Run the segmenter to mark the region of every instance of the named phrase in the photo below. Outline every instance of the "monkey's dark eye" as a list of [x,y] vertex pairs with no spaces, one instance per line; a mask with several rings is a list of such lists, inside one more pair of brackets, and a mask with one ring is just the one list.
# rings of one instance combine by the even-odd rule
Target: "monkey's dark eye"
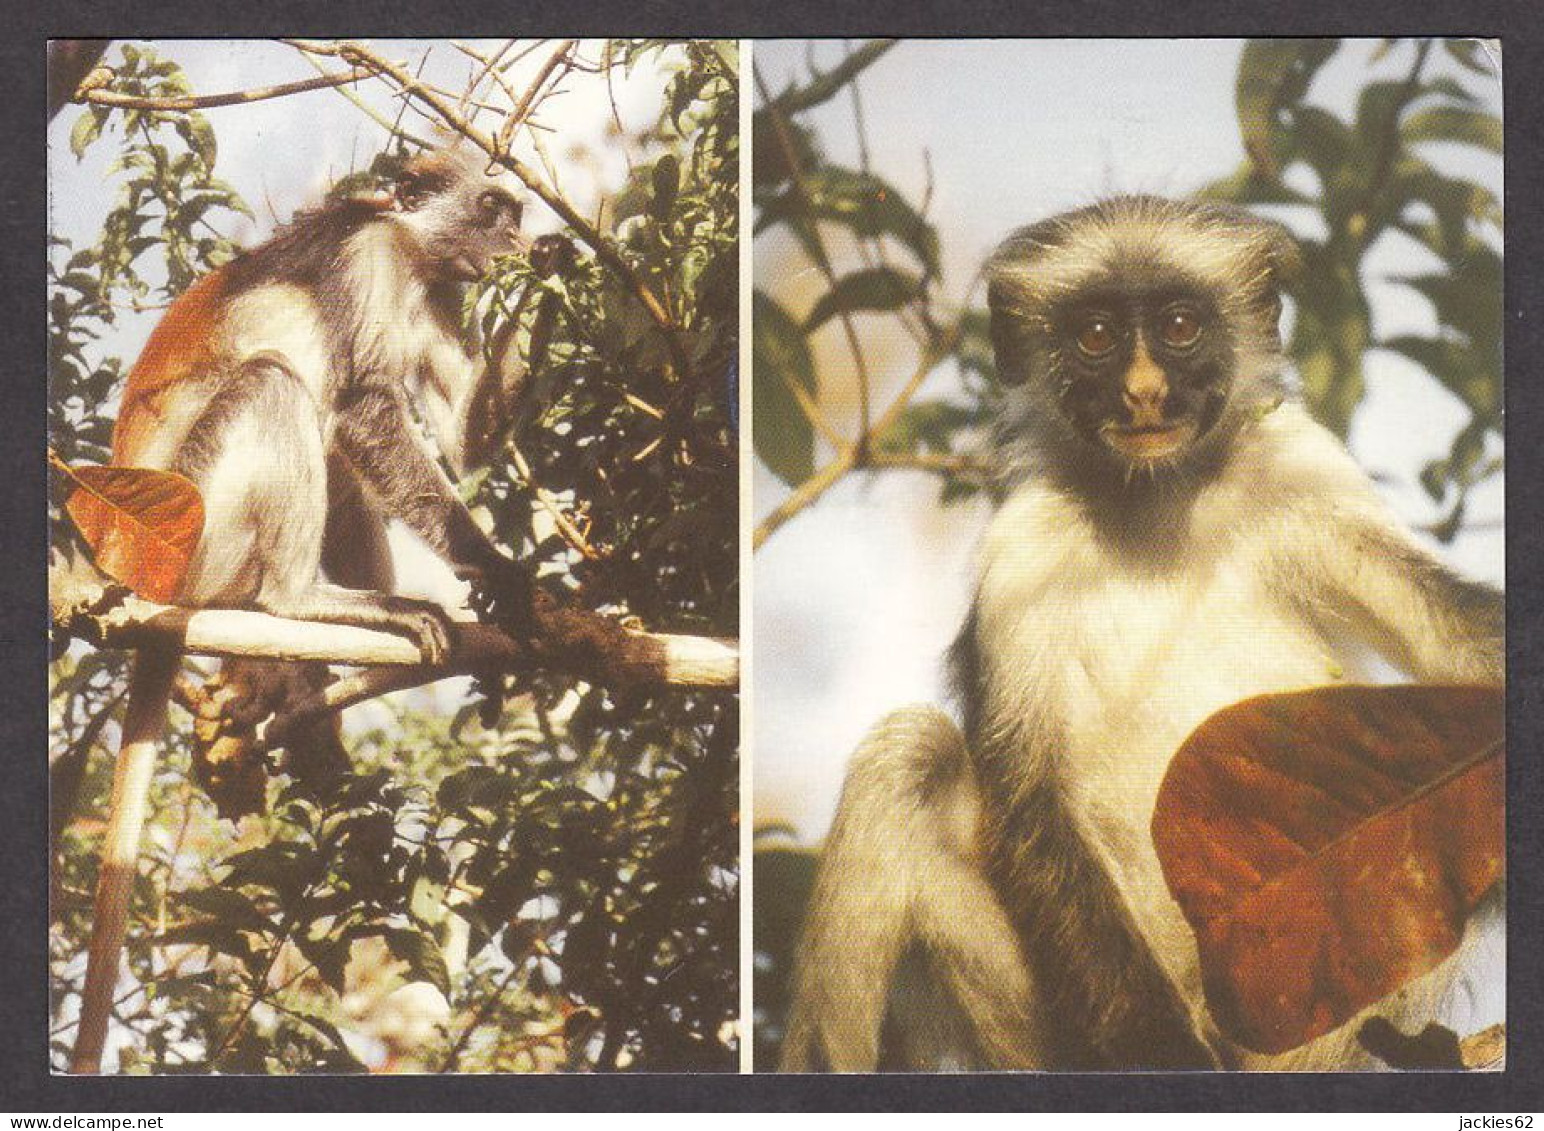
[[1086,356],[1097,357],[1108,353],[1116,346],[1116,335],[1113,327],[1109,320],[1101,317],[1094,317],[1085,322],[1079,330],[1076,339],[1077,346]]
[[1165,312],[1159,326],[1159,335],[1164,344],[1174,349],[1186,349],[1196,344],[1202,333],[1202,323],[1198,314],[1189,308],[1179,307]]
[[508,196],[493,190],[486,190],[479,195],[477,204],[479,216],[485,226],[492,227],[496,225],[507,216],[512,218],[512,222],[518,222],[520,209],[518,204]]

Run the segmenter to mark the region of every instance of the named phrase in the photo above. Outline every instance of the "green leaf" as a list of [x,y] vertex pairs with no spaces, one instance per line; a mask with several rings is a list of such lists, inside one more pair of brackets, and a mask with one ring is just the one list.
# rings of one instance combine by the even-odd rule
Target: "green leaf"
[[771,471],[787,484],[796,485],[813,474],[813,430],[792,389],[799,388],[812,398],[817,395],[814,367],[805,335],[793,318],[774,300],[758,289],[753,298],[753,440],[756,454]]
[[1490,190],[1479,184],[1443,175],[1420,159],[1407,156],[1397,162],[1385,196],[1386,206],[1392,216],[1401,216],[1406,208],[1417,203],[1427,205],[1435,215],[1442,237],[1444,255],[1453,255],[1469,244],[1469,222],[1500,224],[1502,219],[1500,202]]
[[789,119],[777,119],[765,108],[754,114],[752,136],[758,139],[752,150],[752,173],[753,185],[757,193],[790,180],[793,168],[789,160],[789,149],[793,150],[793,160],[801,170],[816,171],[823,163],[818,141],[810,130]]
[[1403,355],[1423,367],[1446,388],[1458,396],[1479,420],[1499,429],[1502,394],[1501,372],[1498,352],[1476,350],[1449,339],[1425,338],[1413,335],[1401,335],[1379,343],[1381,347]]
[[1281,110],[1298,102],[1306,92],[1315,73],[1339,47],[1339,40],[1274,38],[1248,40],[1242,53],[1235,89],[1237,115],[1244,148],[1261,173],[1273,177],[1279,175],[1281,167],[1277,151]]
[[199,114],[192,114],[188,119],[188,126],[190,133],[189,141],[192,148],[202,161],[206,170],[214,170],[217,154],[217,141],[213,128],[205,117]]
[[1501,263],[1493,256],[1488,259],[1478,258],[1465,265],[1462,273],[1439,273],[1414,276],[1395,276],[1391,280],[1415,289],[1431,302],[1441,322],[1461,332],[1476,346],[1499,346],[1503,324]]
[[1253,164],[1245,162],[1234,174],[1210,183],[1195,194],[1198,198],[1242,204],[1312,204],[1314,199],[1289,187],[1277,179],[1263,176]]
[[212,952],[234,956],[250,971],[258,964],[259,957],[253,949],[247,936],[236,929],[233,925],[215,920],[206,920],[172,926],[156,936],[156,945],[161,946],[185,945],[208,947]]
[[294,1018],[322,1034],[331,1045],[331,1054],[324,1065],[328,1071],[342,1072],[349,1071],[363,1073],[370,1071],[367,1066],[357,1059],[349,1049],[343,1035],[333,1022],[311,1009],[288,1007],[286,1012]]
[[1495,68],[1482,40],[1471,38],[1463,39],[1447,39],[1443,41],[1444,46],[1450,56],[1472,72],[1494,78],[1496,74]]
[[205,913],[234,928],[265,934],[271,930],[272,925],[245,894],[231,887],[214,887],[183,892],[179,898],[183,906]]
[[1401,126],[1400,133],[1405,145],[1429,141],[1449,142],[1471,146],[1498,154],[1503,152],[1503,128],[1500,119],[1489,113],[1449,107],[1433,107],[1413,113]]
[[341,995],[344,989],[346,969],[350,954],[350,940],[329,935],[314,938],[298,932],[293,938],[293,942],[302,955],[315,967],[319,977],[336,993]]
[[102,120],[94,108],[88,108],[82,112],[73,125],[69,142],[72,153],[78,160],[82,158],[88,146],[100,136]]
[[[1350,179],[1346,170],[1356,159],[1353,155],[1354,140],[1350,129],[1334,115],[1315,107],[1303,107],[1296,113],[1288,151],[1292,157],[1304,160],[1316,171],[1327,195],[1332,191],[1332,186],[1343,185]],[[1370,154],[1361,152],[1358,156],[1363,163],[1370,158]]]
[[392,954],[407,963],[412,980],[429,982],[448,999],[450,995],[449,974],[441,948],[431,936],[423,932],[402,928],[395,928],[385,932],[385,941]]
[[928,278],[937,274],[939,267],[939,244],[937,232],[903,195],[881,177],[832,165],[811,170],[803,180],[803,194],[793,187],[764,200],[754,228],[757,234],[776,223],[814,220],[842,225],[859,238],[875,239],[886,236],[894,238],[915,255]]
[[883,452],[911,453],[921,450],[943,453],[952,451],[952,438],[960,431],[980,423],[982,414],[979,408],[967,407],[940,400],[923,400],[910,403],[891,425],[876,441],[876,449]]
[[897,42],[892,39],[873,39],[852,51],[828,71],[816,74],[806,86],[791,88],[775,98],[774,103],[781,112],[788,115],[817,106],[833,97],[853,82],[863,70],[876,61]]
[[650,203],[650,211],[656,220],[662,223],[667,221],[674,206],[679,188],[680,166],[679,160],[673,154],[665,154],[654,165],[652,171],[652,195]]
[[862,311],[893,311],[903,307],[923,294],[923,281],[915,275],[890,267],[875,267],[860,270],[837,279],[833,287],[818,299],[804,323],[805,333],[812,333],[832,318],[844,313],[854,313]]

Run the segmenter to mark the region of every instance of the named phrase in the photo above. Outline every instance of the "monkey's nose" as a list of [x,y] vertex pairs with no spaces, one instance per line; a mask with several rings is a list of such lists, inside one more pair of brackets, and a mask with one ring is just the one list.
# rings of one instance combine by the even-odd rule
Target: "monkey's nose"
[[1135,387],[1127,385],[1123,391],[1123,400],[1128,409],[1135,413],[1150,411],[1160,411],[1167,399],[1167,387],[1163,384],[1149,386]]
[[1124,379],[1122,393],[1124,403],[1138,425],[1161,423],[1162,410],[1168,396],[1168,383],[1162,370],[1151,358],[1144,347],[1139,345]]

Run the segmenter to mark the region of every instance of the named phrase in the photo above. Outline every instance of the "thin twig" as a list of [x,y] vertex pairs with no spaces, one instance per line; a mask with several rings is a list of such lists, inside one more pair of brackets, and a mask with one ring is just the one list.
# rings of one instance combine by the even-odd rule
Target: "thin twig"
[[448,1051],[438,1071],[443,1074],[456,1071],[460,1057],[473,1033],[485,1023],[495,1007],[499,1004],[510,983],[521,972],[521,966],[516,964],[503,974],[492,993],[486,996],[479,1007]]
[[157,111],[188,111],[256,102],[314,90],[340,86],[370,77],[371,73],[367,68],[357,66],[347,73],[324,74],[314,79],[308,79],[252,90],[200,96],[171,96],[155,97],[126,94],[100,87],[84,92],[74,100],[82,103],[118,108]]
[[474,89],[490,76],[509,98],[512,104],[518,99],[518,95],[498,67],[498,61],[514,44],[517,40],[508,40],[493,56],[485,56],[469,45],[456,41],[452,41],[452,46],[466,54],[483,65],[483,70],[473,77],[470,88]]
[[555,497],[536,481],[527,461],[516,445],[511,441],[506,447],[516,472],[531,490],[538,502],[548,513],[564,540],[587,560],[600,561],[604,556],[592,546],[585,536],[559,506]]
[[[759,549],[772,534],[790,519],[817,500],[848,472],[859,466],[862,449],[856,444],[848,444],[839,450],[835,457],[801,484],[757,525],[753,535],[753,549]],[[905,408],[921,384],[939,363],[953,351],[960,337],[960,327],[957,322],[952,329],[938,337],[925,352],[913,374],[875,426],[875,434],[883,434]]]
[[961,478],[979,482],[988,482],[994,473],[991,467],[967,455],[952,453],[916,453],[871,451],[861,467],[868,469],[916,470],[954,478]]
[[501,149],[507,149],[512,141],[514,132],[529,114],[536,103],[538,94],[559,65],[563,63],[572,49],[576,46],[577,40],[562,40],[541,67],[523,95],[518,99],[500,127],[497,142]]
[[[388,137],[397,137],[423,150],[432,148],[431,143],[412,134],[401,128],[400,112],[396,122],[392,122],[352,90],[343,85],[334,88],[373,121],[387,131]],[[326,73],[323,64],[317,59],[307,54],[302,54],[306,61],[320,72]],[[274,211],[270,202],[270,212]]]

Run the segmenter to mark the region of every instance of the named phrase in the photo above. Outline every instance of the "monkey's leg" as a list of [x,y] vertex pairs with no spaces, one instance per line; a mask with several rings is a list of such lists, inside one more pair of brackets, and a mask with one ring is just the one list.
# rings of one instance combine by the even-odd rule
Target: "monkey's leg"
[[[1038,1052],[1031,989],[1015,935],[971,853],[976,815],[963,744],[956,726],[937,709],[917,707],[892,713],[870,732],[852,759],[835,823],[823,853],[796,965],[794,1001],[783,1046],[782,1070],[875,1070],[898,964],[907,949],[921,948],[922,963],[965,1019],[976,1054],[994,1068],[1033,1064]],[[918,1046],[906,1035],[907,1018],[892,1018],[902,1050]]]
[[1048,785],[1015,790],[1014,767],[988,760],[981,776],[995,783],[985,800],[991,816],[983,823],[989,867],[1002,904],[1012,909],[1035,982],[1042,994],[1047,1037],[1054,1043],[1056,1068],[1075,1070],[1208,1069],[1219,1067],[1217,1055],[1198,1032],[1191,1012],[1135,925],[1122,894],[1072,820],[1060,795]]
[[135,659],[114,778],[95,899],[88,965],[71,1068],[76,1074],[98,1073],[116,989],[141,836],[145,820],[148,790],[154,772],[157,744],[165,726],[167,705],[180,660],[177,651],[141,650]]
[[183,596],[183,603],[201,606],[248,606],[289,618],[388,629],[414,639],[428,663],[438,663],[449,649],[450,632],[444,611],[435,604],[371,590],[354,590],[320,580],[319,574],[328,506],[328,480],[322,413],[306,386],[278,354],[265,353],[250,359],[218,383],[203,413],[193,423],[172,467],[197,483],[205,503],[205,527]]

